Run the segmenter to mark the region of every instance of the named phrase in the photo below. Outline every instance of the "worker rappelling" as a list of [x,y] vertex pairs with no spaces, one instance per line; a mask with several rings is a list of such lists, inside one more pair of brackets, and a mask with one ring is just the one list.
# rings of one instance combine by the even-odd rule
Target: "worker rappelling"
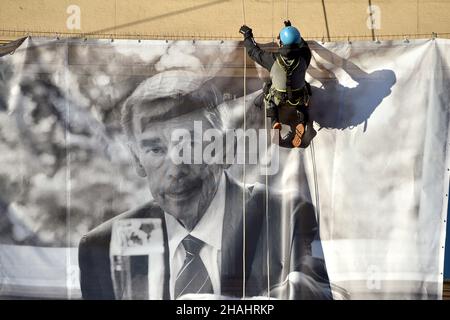
[[[302,141],[305,131],[305,127],[309,120],[308,111],[311,92],[310,86],[305,80],[305,75],[311,59],[311,52],[308,45],[301,36],[299,30],[291,25],[289,20],[284,22],[285,27],[280,32],[278,37],[280,46],[277,52],[271,52],[261,49],[259,45],[255,42],[251,28],[245,25],[242,26],[239,31],[244,37],[244,44],[251,59],[259,64],[270,72],[270,79],[264,84],[264,102],[268,116],[272,121],[272,128],[280,131],[282,127],[282,123],[290,126],[290,131],[288,135],[280,140],[280,146],[291,147],[306,147],[310,142]],[[316,133],[310,124],[307,129],[309,136],[313,137]]]

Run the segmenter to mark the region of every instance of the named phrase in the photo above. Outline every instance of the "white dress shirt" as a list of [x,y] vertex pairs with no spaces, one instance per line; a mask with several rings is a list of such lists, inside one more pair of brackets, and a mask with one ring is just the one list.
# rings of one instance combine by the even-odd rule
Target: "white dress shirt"
[[186,255],[184,247],[181,242],[189,234],[201,240],[205,243],[199,253],[202,260],[210,277],[214,294],[221,294],[221,288],[220,278],[221,270],[221,258],[222,236],[223,221],[225,210],[225,199],[226,191],[225,174],[222,174],[217,191],[207,210],[201,219],[190,233],[171,215],[165,212],[165,216],[168,239],[170,271],[170,284],[169,286],[171,299],[174,299],[175,278],[183,265]]

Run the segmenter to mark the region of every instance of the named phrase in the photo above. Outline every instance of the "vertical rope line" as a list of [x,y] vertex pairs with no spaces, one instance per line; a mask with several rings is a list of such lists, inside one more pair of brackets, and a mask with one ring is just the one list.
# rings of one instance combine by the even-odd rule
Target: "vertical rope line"
[[289,18],[288,11],[288,0],[286,0],[285,3],[285,10],[286,20],[290,19]]
[[[272,42],[274,42],[274,0],[272,0],[271,3],[271,23],[272,21],[271,30]],[[267,129],[266,132],[267,134]]]
[[[66,122],[64,130],[65,142],[65,150],[67,162],[66,171],[66,200],[67,204],[66,211],[66,245],[67,247],[65,251],[66,255],[66,287],[67,299],[72,300],[71,283],[72,266],[71,255],[71,194],[71,159],[70,146],[69,148],[71,142],[70,135],[68,128],[70,124],[70,105],[66,98],[65,103]],[[69,40],[65,39],[64,44],[65,42],[64,61],[65,66],[64,77],[64,86],[67,90],[69,79],[68,80],[69,49]]]
[[372,40],[374,41],[376,40],[375,29],[374,30],[373,16],[372,5],[371,0],[368,0],[369,10],[369,17],[371,24],[371,30]]
[[[268,203],[269,198],[268,181],[268,167],[267,169],[268,163],[268,141],[266,141],[266,148],[265,153],[267,161],[265,165],[265,207],[266,229],[266,246],[267,252],[266,257],[267,279],[267,295],[270,300],[270,250],[269,243],[270,245],[269,236],[269,217],[268,212],[269,208]],[[267,127],[267,109],[264,104],[264,119],[266,138],[269,135]]]
[[243,154],[244,158],[243,169],[243,299],[245,299],[246,287],[246,251],[245,247],[246,241],[246,199],[245,194],[246,186],[245,188],[246,174],[246,134],[245,136],[246,130],[246,66],[247,60],[246,56],[247,54],[244,46],[243,50],[244,52],[244,73],[243,78],[244,82],[243,83],[244,96],[243,103],[243,129],[244,133],[243,138],[244,139],[243,144]]
[[243,22],[244,26],[246,24],[246,20],[245,9],[245,0],[242,0],[242,8]]
[[114,37],[117,38],[117,0],[115,0],[114,7]]
[[326,9],[325,0],[322,0],[322,4],[324,19],[326,30],[327,36],[327,40],[330,41],[330,33],[329,29],[327,13]]
[[311,156],[313,168],[314,189],[315,191],[315,203],[317,215],[317,222],[319,235],[320,237],[320,217],[319,198],[319,193],[317,179],[317,172],[315,156],[315,154],[314,143],[312,139],[311,144],[311,149],[310,147],[311,152]]
[[[243,48],[244,57],[243,61],[244,65],[243,76],[243,129],[244,133],[243,138],[243,154],[244,158],[243,169],[243,209],[242,207],[243,213],[243,250],[243,287],[242,298],[245,299],[246,293],[246,239],[246,199],[245,195],[246,189],[245,185],[246,175],[246,163],[245,165],[246,157],[246,138],[245,134],[246,130],[246,90],[247,54],[245,46]],[[244,26],[246,24],[245,9],[245,0],[242,0],[242,8]]]

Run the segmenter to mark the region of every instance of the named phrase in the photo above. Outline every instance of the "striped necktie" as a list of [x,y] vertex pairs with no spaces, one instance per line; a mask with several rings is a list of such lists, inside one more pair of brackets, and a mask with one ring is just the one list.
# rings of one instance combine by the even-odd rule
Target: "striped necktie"
[[204,246],[204,242],[188,234],[182,241],[184,247],[186,252],[186,256],[183,265],[178,274],[175,283],[174,295],[175,299],[185,294],[192,293],[213,293],[212,283],[209,275],[199,255],[200,250]]

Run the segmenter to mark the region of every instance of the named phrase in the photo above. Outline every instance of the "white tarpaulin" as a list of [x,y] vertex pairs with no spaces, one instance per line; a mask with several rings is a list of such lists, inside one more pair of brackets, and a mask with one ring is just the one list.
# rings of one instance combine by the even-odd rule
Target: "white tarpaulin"
[[351,291],[361,292],[361,297],[398,298],[421,298],[441,295],[447,206],[449,155],[449,129],[450,42],[446,40],[415,40],[407,43],[400,41],[378,43],[331,43],[315,51],[316,62],[324,69],[318,78],[311,71],[312,85],[321,88],[314,97],[313,106],[320,105],[321,111],[331,115],[324,115],[323,128],[314,141],[314,153],[307,152],[310,184],[314,184],[321,216],[321,236],[330,277]]
[[[217,191],[205,214],[215,217],[222,242],[211,263],[206,265],[215,294],[227,297],[243,290],[234,281],[243,282],[248,295],[265,295],[265,283],[276,284],[294,271],[323,285],[329,281],[335,299],[440,299],[442,294],[445,234],[449,181],[450,40],[436,39],[402,41],[325,43],[309,42],[313,55],[306,79],[312,87],[310,116],[318,133],[306,149],[269,148],[273,163],[280,163],[269,171],[259,170],[261,163],[230,163],[216,180]],[[116,264],[107,262],[117,259],[108,251],[111,227],[103,223],[122,213],[141,218],[144,211],[162,219],[164,232],[171,232],[171,208],[165,193],[187,198],[185,189],[206,183],[202,175],[181,184],[182,176],[159,194],[150,194],[163,186],[167,177],[161,168],[154,171],[158,158],[146,162],[137,154],[146,171],[146,179],[139,179],[128,149],[130,143],[121,126],[121,111],[132,102],[159,101],[170,95],[179,97],[194,90],[202,90],[202,100],[208,95],[200,75],[214,85],[222,129],[264,129],[264,112],[253,105],[267,73],[247,59],[244,82],[244,49],[234,41],[149,41],[28,38],[12,55],[0,56],[0,272],[0,297],[18,297],[81,298],[105,298],[117,296]],[[316,224],[300,227],[287,218],[292,213],[305,216],[305,202],[314,207],[320,234],[315,234],[310,255],[295,245],[297,235],[312,234]],[[161,298],[173,298],[175,286],[170,274],[176,266],[171,239],[160,248],[171,253],[164,280],[168,286]],[[296,264],[297,255],[323,258],[326,267],[325,276],[310,265]],[[140,260],[127,256],[130,272],[140,275],[151,273],[151,262],[141,268]],[[141,220],[139,232],[149,241],[154,223],[145,225]],[[251,136],[244,152],[248,154],[265,152],[254,149]],[[75,253],[81,238],[90,231],[79,257]],[[167,120],[156,132],[161,135],[174,124]],[[143,240],[130,231],[129,247]],[[244,252],[238,245],[239,239],[249,243]],[[249,231],[238,226],[242,215]],[[234,264],[243,253],[246,265]],[[203,231],[212,223],[201,219]],[[235,269],[247,268],[239,278]],[[214,236],[209,232],[205,238],[214,243]],[[161,106],[159,118],[168,116]],[[293,205],[298,197],[302,199],[300,207]],[[95,281],[106,270],[107,278]],[[152,151],[159,155],[166,146]],[[148,297],[133,293],[130,298]],[[80,289],[79,261],[82,272]],[[280,195],[268,195],[279,189]],[[159,216],[155,207],[166,214]],[[242,120],[245,105],[246,121]],[[243,146],[238,143],[237,154]]]

